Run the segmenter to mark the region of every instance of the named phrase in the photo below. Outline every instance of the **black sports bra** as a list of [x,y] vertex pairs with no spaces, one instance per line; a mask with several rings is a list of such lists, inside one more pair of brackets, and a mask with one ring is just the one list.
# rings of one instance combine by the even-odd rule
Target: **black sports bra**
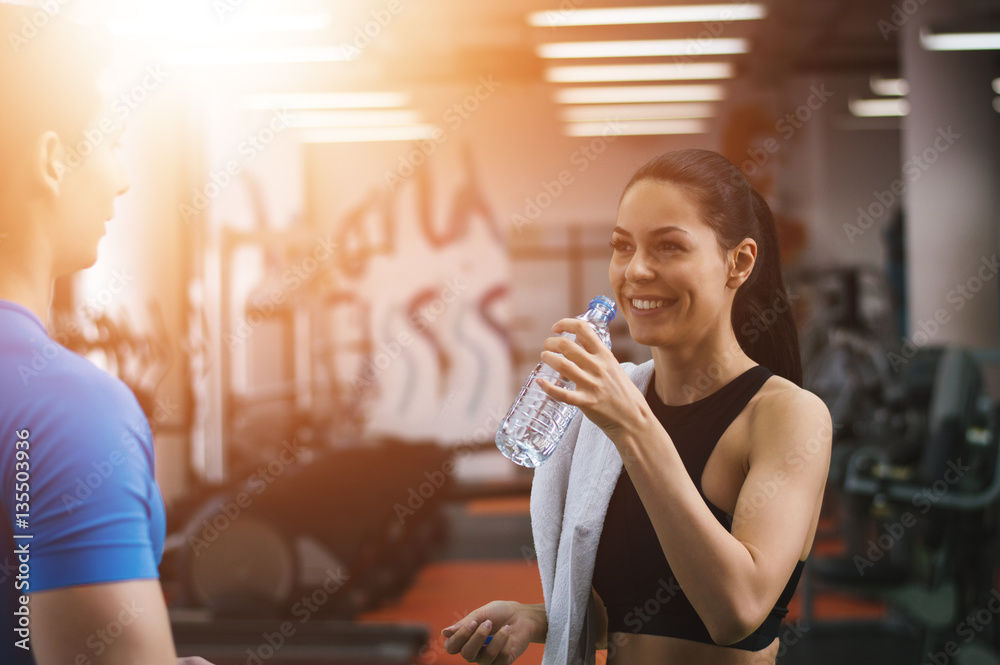
[[[625,632],[667,636],[714,644],[708,630],[676,582],[645,509],[624,467],[609,504],[598,549],[592,584],[606,606],[608,617],[608,632]],[[700,480],[705,466],[720,437],[772,373],[758,364],[709,396],[687,405],[665,406],[656,395],[652,377],[646,392],[647,401],[673,441],[688,471],[713,514],[731,532],[733,516],[714,506],[701,491]],[[723,646],[750,651],[758,651],[768,646],[777,636],[805,563],[799,560],[775,606],[758,629],[740,642]]]

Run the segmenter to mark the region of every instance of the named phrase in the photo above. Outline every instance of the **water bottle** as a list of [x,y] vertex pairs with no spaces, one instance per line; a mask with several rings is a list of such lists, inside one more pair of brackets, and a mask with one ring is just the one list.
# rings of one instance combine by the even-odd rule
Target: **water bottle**
[[[559,387],[574,391],[575,384],[560,375],[545,363],[539,363],[530,375],[508,413],[500,424],[496,437],[496,445],[505,456],[516,463],[529,468],[536,468],[551,456],[577,411],[577,407],[555,400],[544,392],[535,381],[540,377]],[[598,296],[591,301],[587,312],[577,317],[589,323],[603,343],[610,349],[611,345],[608,326],[615,316],[616,308],[614,301],[604,296]],[[575,339],[575,335],[570,332],[561,335]]]

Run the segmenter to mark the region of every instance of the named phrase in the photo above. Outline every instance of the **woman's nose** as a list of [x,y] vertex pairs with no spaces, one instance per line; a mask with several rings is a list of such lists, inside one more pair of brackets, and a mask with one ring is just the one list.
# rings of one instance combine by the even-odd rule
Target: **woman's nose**
[[636,251],[628,265],[625,272],[626,278],[630,281],[638,282],[648,280],[652,278],[653,272],[644,253]]

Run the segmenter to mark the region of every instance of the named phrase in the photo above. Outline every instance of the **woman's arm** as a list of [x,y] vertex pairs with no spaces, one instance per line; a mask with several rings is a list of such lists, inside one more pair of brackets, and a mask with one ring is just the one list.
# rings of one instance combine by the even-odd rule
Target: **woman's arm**
[[596,590],[592,586],[592,597],[595,609],[596,644],[598,649],[606,649],[608,640],[608,621],[606,608]]
[[642,395],[587,324],[569,319],[560,321],[554,330],[574,332],[582,347],[563,337],[548,338],[542,359],[577,385],[571,392],[540,382],[544,390],[555,398],[579,407],[615,444],[642,501],[679,585],[718,644],[732,644],[744,638],[760,625],[780,595],[806,543],[815,514],[819,510],[829,468],[832,433],[829,412],[818,397],[791,384],[758,402],[751,416],[749,469],[739,495],[731,533],[715,518],[688,473],[670,437],[657,420]]
[[758,404],[750,424],[751,449],[748,472],[738,497],[731,532],[727,531],[711,512],[689,475],[668,435],[656,421],[643,430],[623,434],[616,443],[679,585],[718,644],[731,644],[745,638],[763,622],[780,595],[805,546],[814,517],[820,507],[829,468],[832,431],[829,414],[821,400],[808,392],[793,386]]
[[547,616],[544,603],[539,604],[521,605],[522,611],[533,617],[534,623],[537,627],[529,640],[533,643],[545,643],[547,632]]

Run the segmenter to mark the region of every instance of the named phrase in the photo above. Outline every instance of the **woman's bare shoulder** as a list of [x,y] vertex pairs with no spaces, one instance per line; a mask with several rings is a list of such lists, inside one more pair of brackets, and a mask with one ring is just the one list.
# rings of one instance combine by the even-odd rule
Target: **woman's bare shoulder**
[[806,389],[779,375],[772,375],[763,385],[759,392],[754,411],[762,409],[766,410],[795,408],[806,409],[811,413],[818,412],[824,413],[829,417],[829,412],[824,402],[817,395]]
[[825,403],[817,395],[780,376],[774,375],[765,382],[754,401],[754,407],[750,414],[750,430],[752,438],[760,438],[772,440],[775,434],[785,433],[797,439],[808,434],[809,439],[818,438],[829,445],[832,435],[832,425],[830,413]]

